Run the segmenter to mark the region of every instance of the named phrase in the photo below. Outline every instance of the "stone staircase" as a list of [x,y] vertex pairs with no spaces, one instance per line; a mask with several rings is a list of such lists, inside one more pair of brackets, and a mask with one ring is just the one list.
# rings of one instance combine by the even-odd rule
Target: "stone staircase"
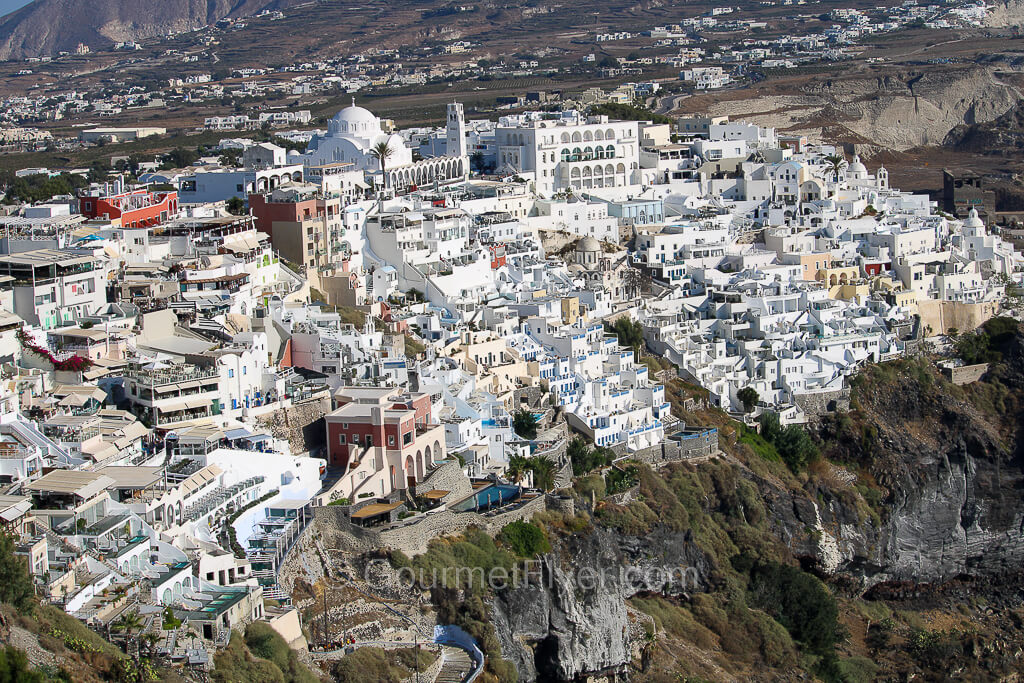
[[443,663],[434,683],[462,683],[473,670],[473,663],[469,655],[464,650],[454,647],[445,646],[442,650]]

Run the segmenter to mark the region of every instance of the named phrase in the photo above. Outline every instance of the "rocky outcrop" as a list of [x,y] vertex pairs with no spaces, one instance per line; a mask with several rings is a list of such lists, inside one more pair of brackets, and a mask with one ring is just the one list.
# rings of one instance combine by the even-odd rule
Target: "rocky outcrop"
[[491,614],[504,658],[513,662],[522,680],[571,681],[584,675],[607,674],[624,671],[633,658],[632,628],[627,613],[626,599],[645,591],[664,591],[670,594],[707,590],[710,564],[688,533],[655,532],[645,537],[631,537],[598,529],[585,536],[573,536],[558,542],[552,553],[542,556],[533,571],[532,583],[498,593],[491,603]]
[[[954,397],[926,360],[899,373],[870,375],[859,391],[858,421],[848,425],[825,424],[821,428],[830,459],[863,468],[877,482],[879,495],[871,504],[853,487],[854,471],[839,467],[811,479],[801,488],[745,467],[732,456],[723,456],[740,466],[741,476],[755,485],[771,534],[795,557],[852,593],[918,591],[968,577],[990,587],[1014,579],[1024,562],[1024,509],[1018,492],[1024,487],[1024,454],[1019,437],[1024,391],[1024,337],[1017,336],[985,383]],[[675,533],[660,527],[638,538],[598,527],[591,534],[557,540],[553,552],[543,557],[537,574],[543,581],[496,594],[490,609],[505,659],[513,660],[522,680],[568,681],[625,671],[638,647],[625,601],[646,589],[622,579],[622,567],[638,567],[641,575],[652,568],[685,567],[684,580],[666,583],[666,595],[717,590],[714,565],[686,531]],[[580,583],[580,576],[602,576],[599,587]],[[987,410],[988,391],[1006,402]],[[664,592],[656,585],[645,590]]]
[[170,2],[159,0],[35,0],[24,7],[6,16],[0,24],[0,59],[14,59],[52,55],[62,51],[74,51],[79,43],[94,48],[110,48],[114,42],[141,40],[173,32],[190,31],[215,23],[224,18],[238,18],[253,15],[264,9],[281,9],[299,2],[290,0],[177,0]]
[[1017,87],[1000,81],[994,67],[973,65],[965,67],[936,67],[929,69],[902,71],[879,71],[875,76],[811,80],[799,89],[799,94],[776,95],[766,94],[749,98],[743,102],[727,101],[709,107],[709,114],[727,114],[761,125],[807,134],[813,137],[857,143],[867,150],[886,149],[900,151],[920,146],[941,144],[956,126],[983,124],[997,119],[1015,106],[1020,96]]

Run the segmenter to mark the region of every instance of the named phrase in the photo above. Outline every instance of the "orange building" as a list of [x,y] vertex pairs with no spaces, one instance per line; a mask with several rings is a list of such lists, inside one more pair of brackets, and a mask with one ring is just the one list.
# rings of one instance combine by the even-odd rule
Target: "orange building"
[[149,227],[162,224],[178,213],[178,196],[176,191],[171,191],[154,193],[147,190],[137,190],[114,195],[106,195],[99,193],[85,195],[79,198],[80,212],[90,219],[98,218],[120,222],[121,228],[130,228]]

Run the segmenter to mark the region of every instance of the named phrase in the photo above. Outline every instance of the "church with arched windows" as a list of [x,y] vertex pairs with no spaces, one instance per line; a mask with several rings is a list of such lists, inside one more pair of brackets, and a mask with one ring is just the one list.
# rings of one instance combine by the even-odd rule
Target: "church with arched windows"
[[[381,165],[373,150],[384,142],[391,151],[391,155],[384,160],[384,169],[387,176],[387,187],[400,191],[436,183],[447,183],[463,179],[467,176],[469,168],[468,158],[463,155],[430,158],[414,161],[412,151],[399,134],[384,131],[380,119],[367,109],[354,105],[340,111],[329,121],[326,135],[313,137],[302,159],[303,165],[307,168],[339,163],[351,163],[355,169],[378,175],[378,185],[384,185],[379,173]],[[461,124],[461,106],[457,111],[459,121],[453,123],[449,115],[449,128]]]

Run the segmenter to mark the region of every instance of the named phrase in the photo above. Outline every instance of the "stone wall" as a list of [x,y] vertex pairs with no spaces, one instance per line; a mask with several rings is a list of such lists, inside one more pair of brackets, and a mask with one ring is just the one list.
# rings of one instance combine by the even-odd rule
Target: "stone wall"
[[469,479],[462,470],[458,460],[447,460],[437,469],[429,475],[421,482],[415,486],[414,495],[418,496],[430,490],[445,490],[450,492],[440,502],[450,504],[459,501],[469,496],[472,492],[472,486]]
[[793,398],[796,405],[800,407],[809,418],[816,419],[826,414],[837,411],[848,411],[850,407],[850,388],[846,387],[840,389],[794,394]]
[[255,418],[257,424],[269,430],[274,437],[287,440],[293,454],[308,453],[312,455],[319,455],[325,446],[326,430],[324,417],[330,409],[330,397],[325,397],[272,412]]
[[543,390],[538,386],[516,388],[513,392],[513,401],[516,410],[523,406],[530,408],[528,409],[535,410],[541,408],[543,397]]
[[981,379],[988,370],[989,364],[977,364],[955,367],[943,367],[942,372],[953,384],[960,385],[970,384]]
[[657,445],[630,453],[625,451],[624,445],[619,444],[613,449],[618,455],[654,466],[701,457],[711,456],[719,451],[718,434],[716,428],[704,431],[694,432],[685,432],[667,439]]
[[967,303],[961,302],[930,300],[918,300],[918,306],[922,325],[926,328],[931,328],[929,333],[926,329],[925,336],[946,334],[951,327],[963,332],[972,331],[998,313],[999,303],[995,302]]
[[330,539],[331,547],[351,552],[364,552],[383,549],[400,551],[410,556],[426,552],[430,540],[443,536],[458,535],[473,525],[491,534],[496,534],[506,525],[514,521],[529,520],[536,513],[546,509],[546,496],[539,496],[511,509],[495,513],[455,512],[448,510],[427,514],[402,526],[380,530],[362,528],[352,524],[342,508],[336,506],[314,507],[314,517],[316,528]]

